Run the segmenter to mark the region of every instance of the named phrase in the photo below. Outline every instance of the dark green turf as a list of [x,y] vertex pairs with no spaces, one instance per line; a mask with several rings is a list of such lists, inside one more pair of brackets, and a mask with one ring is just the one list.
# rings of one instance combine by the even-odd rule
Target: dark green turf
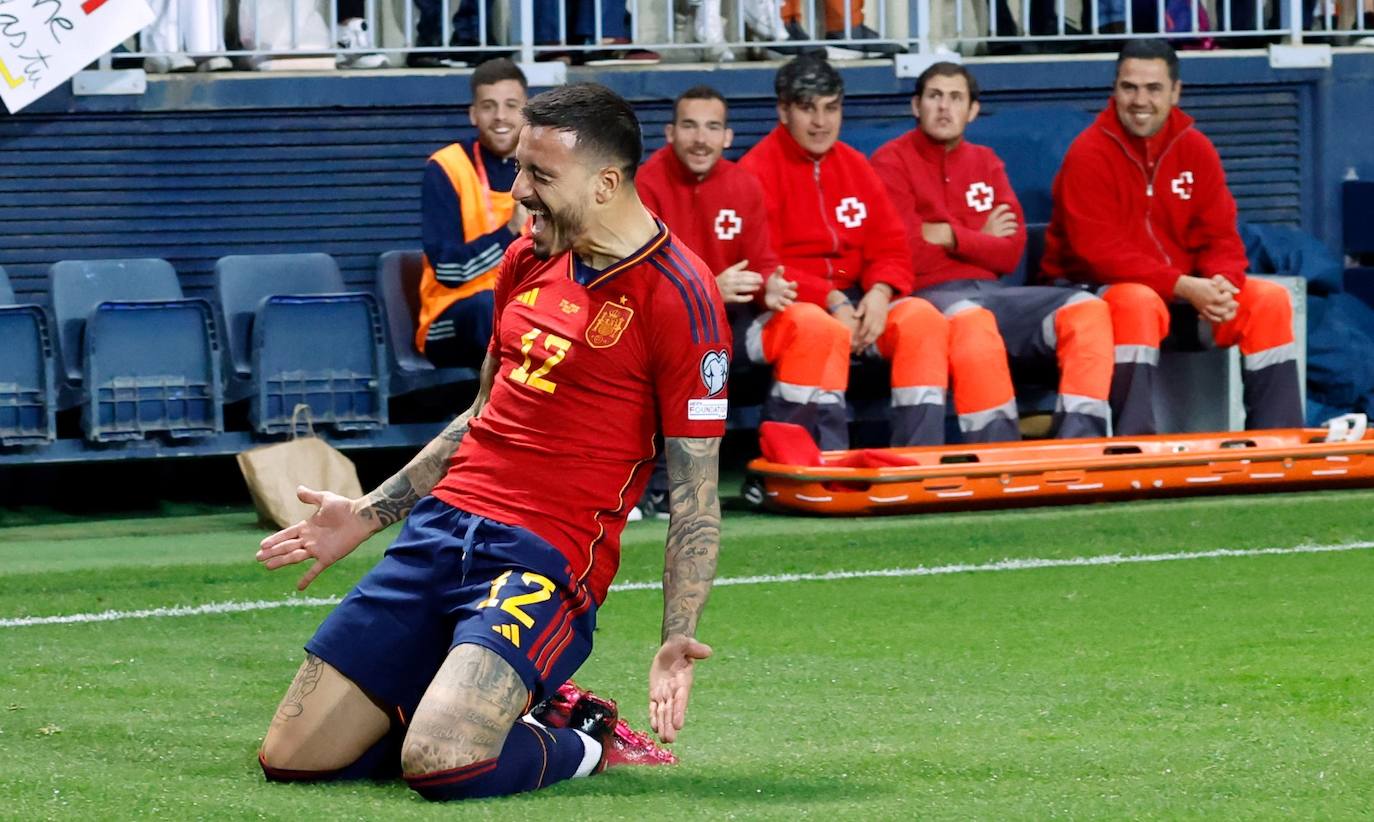
[[[254,765],[253,751],[324,607],[290,608],[239,614],[0,630],[0,818],[409,818],[690,819],[819,817],[893,819],[1361,818],[1373,809],[1374,601],[1368,595],[1374,551],[1348,553],[1199,560],[1137,565],[721,587],[715,592],[701,634],[718,652],[702,666],[677,769],[618,771],[534,795],[457,807],[428,806],[399,785],[266,785]],[[721,575],[890,568],[1003,559],[1346,543],[1369,538],[1363,512],[1374,492],[1183,501],[843,522],[736,515],[727,517]],[[0,617],[283,597],[297,575],[254,568],[251,515],[232,515],[28,527],[0,530]],[[642,728],[646,666],[656,643],[661,600],[654,590],[615,593],[601,612],[596,654],[579,679],[615,697]],[[644,523],[628,532],[622,580],[651,581],[661,572],[662,523]],[[311,594],[341,594],[384,546],[376,540],[312,586]]]

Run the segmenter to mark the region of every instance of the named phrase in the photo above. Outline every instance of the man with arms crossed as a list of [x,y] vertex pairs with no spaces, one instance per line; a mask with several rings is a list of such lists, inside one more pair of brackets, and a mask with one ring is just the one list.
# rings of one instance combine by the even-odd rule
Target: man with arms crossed
[[1163,40],[1132,40],[1124,45],[1117,60],[1113,98],[1097,119],[1070,146],[1053,186],[1054,208],[1040,273],[1051,281],[1062,278],[1095,285],[1111,309],[1115,364],[1110,397],[1117,435],[1152,434],[1157,430],[1152,404],[1161,342],[1170,330],[1169,302],[1188,302],[1204,322],[1199,329],[1218,346],[1238,345],[1242,354],[1246,426],[1253,429],[1295,427],[1303,424],[1290,300],[1284,287],[1245,276],[1248,263],[1236,224],[1237,212],[1216,149],[1177,105],[1180,96],[1179,59]]
[[991,149],[964,140],[965,129],[979,114],[979,85],[966,67],[942,61],[927,68],[917,80],[912,106],[918,127],[880,147],[871,160],[907,226],[916,295],[938,307],[950,321],[949,367],[955,406],[965,442],[1007,441],[1020,439],[1017,406],[1008,362],[1058,362],[1060,379],[1054,430],[1057,437],[1099,437],[1108,435],[1109,408],[1107,401],[1112,372],[1112,335],[1108,310],[1101,300],[1076,288],[1006,286],[999,278],[1015,270],[1027,242],[1021,208],[1001,161]]
[[619,535],[652,465],[656,431],[666,436],[671,515],[665,556],[663,641],[649,668],[650,724],[664,741],[673,741],[683,725],[696,662],[712,652],[694,636],[715,572],[719,541],[717,454],[726,411],[725,384],[730,336],[710,271],[642,207],[632,179],[642,151],[639,124],[627,103],[602,86],[573,84],[539,95],[526,106],[514,195],[532,214],[531,235],[511,246],[497,279],[495,328],[475,403],[391,480],[358,501],[302,489],[301,497],[320,506],[312,518],[266,539],[257,556],[269,569],[314,558],[301,587],[376,531],[402,518],[406,525],[384,557],[329,616],[306,647],[307,656],[270,726],[259,757],[270,779],[304,779],[367,775],[369,760],[385,756],[389,733],[404,734],[399,755],[407,783],[428,799],[439,800],[512,794],[598,771],[614,716],[593,715],[569,728],[543,728],[518,719],[571,675],[590,652],[595,616],[619,564]]

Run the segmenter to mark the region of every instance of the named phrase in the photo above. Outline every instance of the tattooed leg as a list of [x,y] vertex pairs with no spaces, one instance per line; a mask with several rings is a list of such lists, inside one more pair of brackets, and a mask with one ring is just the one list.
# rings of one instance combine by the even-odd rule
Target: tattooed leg
[[[402,764],[407,783],[424,797],[434,801],[506,795],[540,788],[575,775],[588,759],[587,739],[574,730],[541,728],[516,720],[527,707],[529,693],[513,668],[496,653],[480,645],[461,644],[453,648],[423,697],[402,747]],[[600,746],[592,741],[591,763],[599,758]]]
[[389,716],[351,681],[317,656],[308,653],[273,718],[262,747],[261,755],[265,766],[282,771],[327,772],[343,768],[356,760],[387,733],[390,727]]

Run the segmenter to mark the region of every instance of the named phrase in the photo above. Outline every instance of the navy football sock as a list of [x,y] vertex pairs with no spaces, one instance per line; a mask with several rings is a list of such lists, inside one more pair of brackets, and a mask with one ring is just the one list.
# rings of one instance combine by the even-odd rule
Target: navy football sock
[[572,777],[583,762],[585,749],[582,737],[575,730],[542,728],[519,720],[509,733],[499,756],[454,769],[404,777],[410,786],[428,800],[435,801],[500,796],[538,789]]

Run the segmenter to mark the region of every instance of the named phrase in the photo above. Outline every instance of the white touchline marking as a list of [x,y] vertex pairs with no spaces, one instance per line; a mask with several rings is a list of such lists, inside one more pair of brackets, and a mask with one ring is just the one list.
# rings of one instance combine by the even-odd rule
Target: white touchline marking
[[[1013,571],[1051,568],[1108,566],[1219,558],[1238,558],[1346,552],[1374,548],[1374,540],[1349,543],[1251,549],[1216,549],[1207,551],[1125,555],[1113,554],[1086,557],[1009,559],[979,564],[958,564],[850,571],[762,575],[720,578],[714,581],[715,587],[878,578],[922,577],[966,573]],[[108,610],[103,612],[50,616],[6,618],[0,620],[0,629],[48,625],[79,624],[134,619],[224,614],[292,607],[312,607],[338,604],[340,597],[293,597],[285,599],[211,603],[194,606],[177,606],[125,611]],[[609,589],[613,592],[661,590],[661,581],[615,583]]]

